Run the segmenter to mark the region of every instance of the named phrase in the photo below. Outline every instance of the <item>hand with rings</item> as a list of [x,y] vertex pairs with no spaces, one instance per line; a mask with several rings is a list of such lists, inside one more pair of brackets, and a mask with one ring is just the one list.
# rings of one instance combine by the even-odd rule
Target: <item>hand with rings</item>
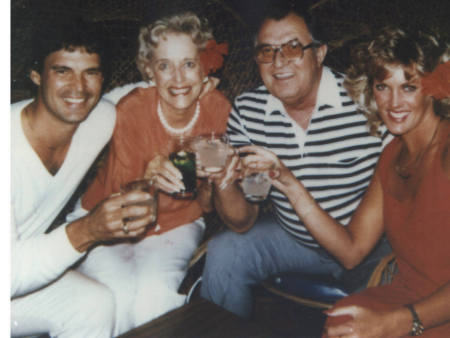
[[151,211],[151,207],[143,203],[151,198],[150,194],[146,192],[136,190],[121,194],[116,193],[101,202],[95,207],[91,211],[85,218],[85,222],[94,242],[103,241],[119,238],[129,238],[138,236],[142,234],[146,231],[148,225],[154,221],[154,216]]
[[123,224],[122,226],[122,230],[125,234],[129,234],[129,231],[127,223],[128,220],[125,218],[126,219],[122,219]]

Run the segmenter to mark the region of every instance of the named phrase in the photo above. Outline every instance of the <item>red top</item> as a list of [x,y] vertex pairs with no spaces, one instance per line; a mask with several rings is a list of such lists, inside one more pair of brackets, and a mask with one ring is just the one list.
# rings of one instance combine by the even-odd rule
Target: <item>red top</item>
[[[113,193],[120,191],[121,184],[134,180],[142,178],[148,163],[157,155],[168,156],[173,149],[173,136],[166,131],[159,119],[157,113],[158,92],[154,86],[149,88],[136,88],[117,103],[117,120],[113,136],[110,143],[110,149],[104,164],[100,169],[96,177],[82,198],[82,205],[86,210],[90,210],[99,202]],[[192,222],[202,215],[202,211],[197,200],[187,200],[175,199],[164,193],[159,193],[157,222],[160,226],[157,232],[154,226],[150,228],[147,235],[160,234],[181,225]],[[231,106],[225,96],[215,89],[200,100],[200,115],[189,136],[194,136],[209,132],[224,133]]]
[[[450,199],[450,181],[443,170],[441,155],[446,142],[441,142],[435,158],[431,160],[428,170],[419,186],[414,198],[403,201],[397,200],[390,192],[388,183],[393,171],[390,167],[394,157],[398,152],[400,144],[399,139],[394,139],[385,149],[380,157],[378,170],[383,188],[383,201],[385,228],[386,234],[396,256],[399,271],[391,285],[370,288],[342,300],[335,306],[358,305],[378,310],[391,310],[409,303],[413,303],[428,296],[442,286],[450,282],[450,211],[449,203]],[[425,330],[423,337],[450,337],[450,323],[433,328]],[[346,320],[338,317],[328,317],[330,322]],[[450,132],[448,126],[445,131],[446,135]],[[440,140],[446,140],[447,136],[443,136]]]

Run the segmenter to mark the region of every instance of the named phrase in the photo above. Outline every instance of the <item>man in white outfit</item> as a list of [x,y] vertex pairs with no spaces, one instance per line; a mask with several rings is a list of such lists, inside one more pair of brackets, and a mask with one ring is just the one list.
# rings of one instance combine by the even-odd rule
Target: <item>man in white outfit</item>
[[[12,172],[12,223],[11,230],[12,252],[11,309],[11,336],[48,333],[52,336],[65,337],[112,337],[115,320],[115,306],[113,296],[109,288],[70,268],[85,256],[87,251],[98,243],[118,238],[138,237],[152,220],[149,208],[132,204],[150,198],[147,193],[135,191],[125,194],[111,196],[100,203],[87,215],[46,234],[47,229],[69,200],[96,158],[109,140],[115,124],[115,111],[113,105],[100,98],[102,93],[104,60],[102,47],[96,39],[96,29],[89,30],[85,23],[81,35],[76,26],[66,22],[65,26],[56,28],[54,24],[47,31],[39,33],[31,67],[30,78],[37,87],[36,98],[12,104],[11,120]],[[124,219],[134,219],[125,223]]]

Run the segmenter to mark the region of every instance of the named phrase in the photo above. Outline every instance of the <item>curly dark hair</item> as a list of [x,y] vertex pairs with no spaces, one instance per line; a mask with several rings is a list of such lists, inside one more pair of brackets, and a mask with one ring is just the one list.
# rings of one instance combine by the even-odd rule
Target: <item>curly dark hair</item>
[[52,53],[61,50],[72,51],[79,48],[83,48],[86,52],[98,54],[100,58],[102,73],[106,83],[109,76],[109,44],[107,39],[105,39],[101,26],[98,24],[86,21],[78,17],[69,17],[65,18],[61,18],[57,21],[48,22],[37,29],[34,33],[31,45],[31,54],[28,69],[41,73],[43,69],[45,58]]

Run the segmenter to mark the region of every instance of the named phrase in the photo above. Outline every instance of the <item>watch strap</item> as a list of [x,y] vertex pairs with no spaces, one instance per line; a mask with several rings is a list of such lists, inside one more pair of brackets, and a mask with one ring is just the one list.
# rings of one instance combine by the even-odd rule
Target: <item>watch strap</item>
[[424,331],[424,327],[423,324],[420,319],[412,304],[406,304],[405,307],[408,308],[411,313],[413,318],[412,327],[411,331],[409,335],[412,336],[418,336],[422,335]]

